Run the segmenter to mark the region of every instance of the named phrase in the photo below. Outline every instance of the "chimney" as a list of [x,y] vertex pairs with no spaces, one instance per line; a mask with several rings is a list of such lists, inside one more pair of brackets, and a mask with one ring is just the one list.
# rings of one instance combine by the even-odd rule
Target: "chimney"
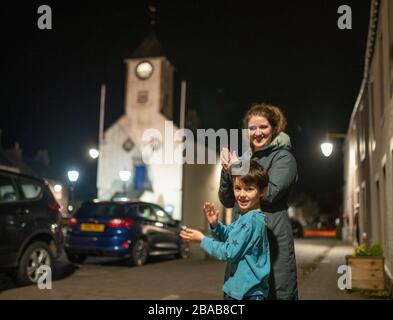
[[46,166],[50,165],[49,164],[49,155],[47,150],[38,150],[36,155],[35,158],[36,161]]

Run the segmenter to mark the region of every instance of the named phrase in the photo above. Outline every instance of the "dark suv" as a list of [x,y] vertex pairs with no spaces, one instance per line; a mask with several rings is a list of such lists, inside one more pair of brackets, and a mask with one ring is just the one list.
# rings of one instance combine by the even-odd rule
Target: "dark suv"
[[36,284],[40,276],[39,267],[45,265],[52,267],[53,260],[59,256],[61,251],[62,235],[60,225],[60,207],[54,198],[48,186],[46,181],[19,173],[0,169],[0,271],[10,274],[18,285]]
[[178,236],[181,230],[178,221],[173,220],[171,216],[162,208],[154,204],[137,201],[122,202],[108,201],[97,202],[89,201],[83,203],[73,218],[69,219],[69,226],[65,241],[65,250],[69,260],[75,263],[82,263],[87,256],[106,256],[121,257],[125,259],[128,265],[142,266],[149,256],[166,255],[175,255],[181,258],[189,258],[189,245]]

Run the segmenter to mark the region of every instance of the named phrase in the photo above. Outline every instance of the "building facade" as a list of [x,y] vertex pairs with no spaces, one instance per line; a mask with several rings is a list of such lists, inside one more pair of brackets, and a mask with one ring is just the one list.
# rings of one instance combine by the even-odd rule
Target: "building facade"
[[392,283],[393,277],[393,0],[372,0],[371,5],[370,18],[364,75],[361,87],[350,121],[345,144],[344,173],[345,177],[344,202],[344,212],[350,232],[348,238],[354,242],[381,243],[384,249],[386,274]]

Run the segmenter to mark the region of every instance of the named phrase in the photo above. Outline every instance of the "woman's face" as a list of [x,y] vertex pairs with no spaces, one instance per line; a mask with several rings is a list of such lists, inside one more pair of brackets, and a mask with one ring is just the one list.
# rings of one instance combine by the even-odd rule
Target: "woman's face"
[[272,131],[273,133],[272,127],[268,120],[262,116],[252,116],[248,122],[248,126],[250,141],[255,151],[259,150],[263,147],[271,143],[272,141]]

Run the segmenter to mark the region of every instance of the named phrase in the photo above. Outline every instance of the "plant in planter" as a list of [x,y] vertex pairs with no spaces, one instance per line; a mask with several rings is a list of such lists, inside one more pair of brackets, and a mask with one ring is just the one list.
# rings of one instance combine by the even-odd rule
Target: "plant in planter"
[[363,243],[357,247],[352,255],[346,257],[347,261],[347,265],[351,267],[352,283],[352,289],[375,290],[385,290],[384,267],[384,263],[383,250],[382,246],[378,243],[371,244],[370,247]]

